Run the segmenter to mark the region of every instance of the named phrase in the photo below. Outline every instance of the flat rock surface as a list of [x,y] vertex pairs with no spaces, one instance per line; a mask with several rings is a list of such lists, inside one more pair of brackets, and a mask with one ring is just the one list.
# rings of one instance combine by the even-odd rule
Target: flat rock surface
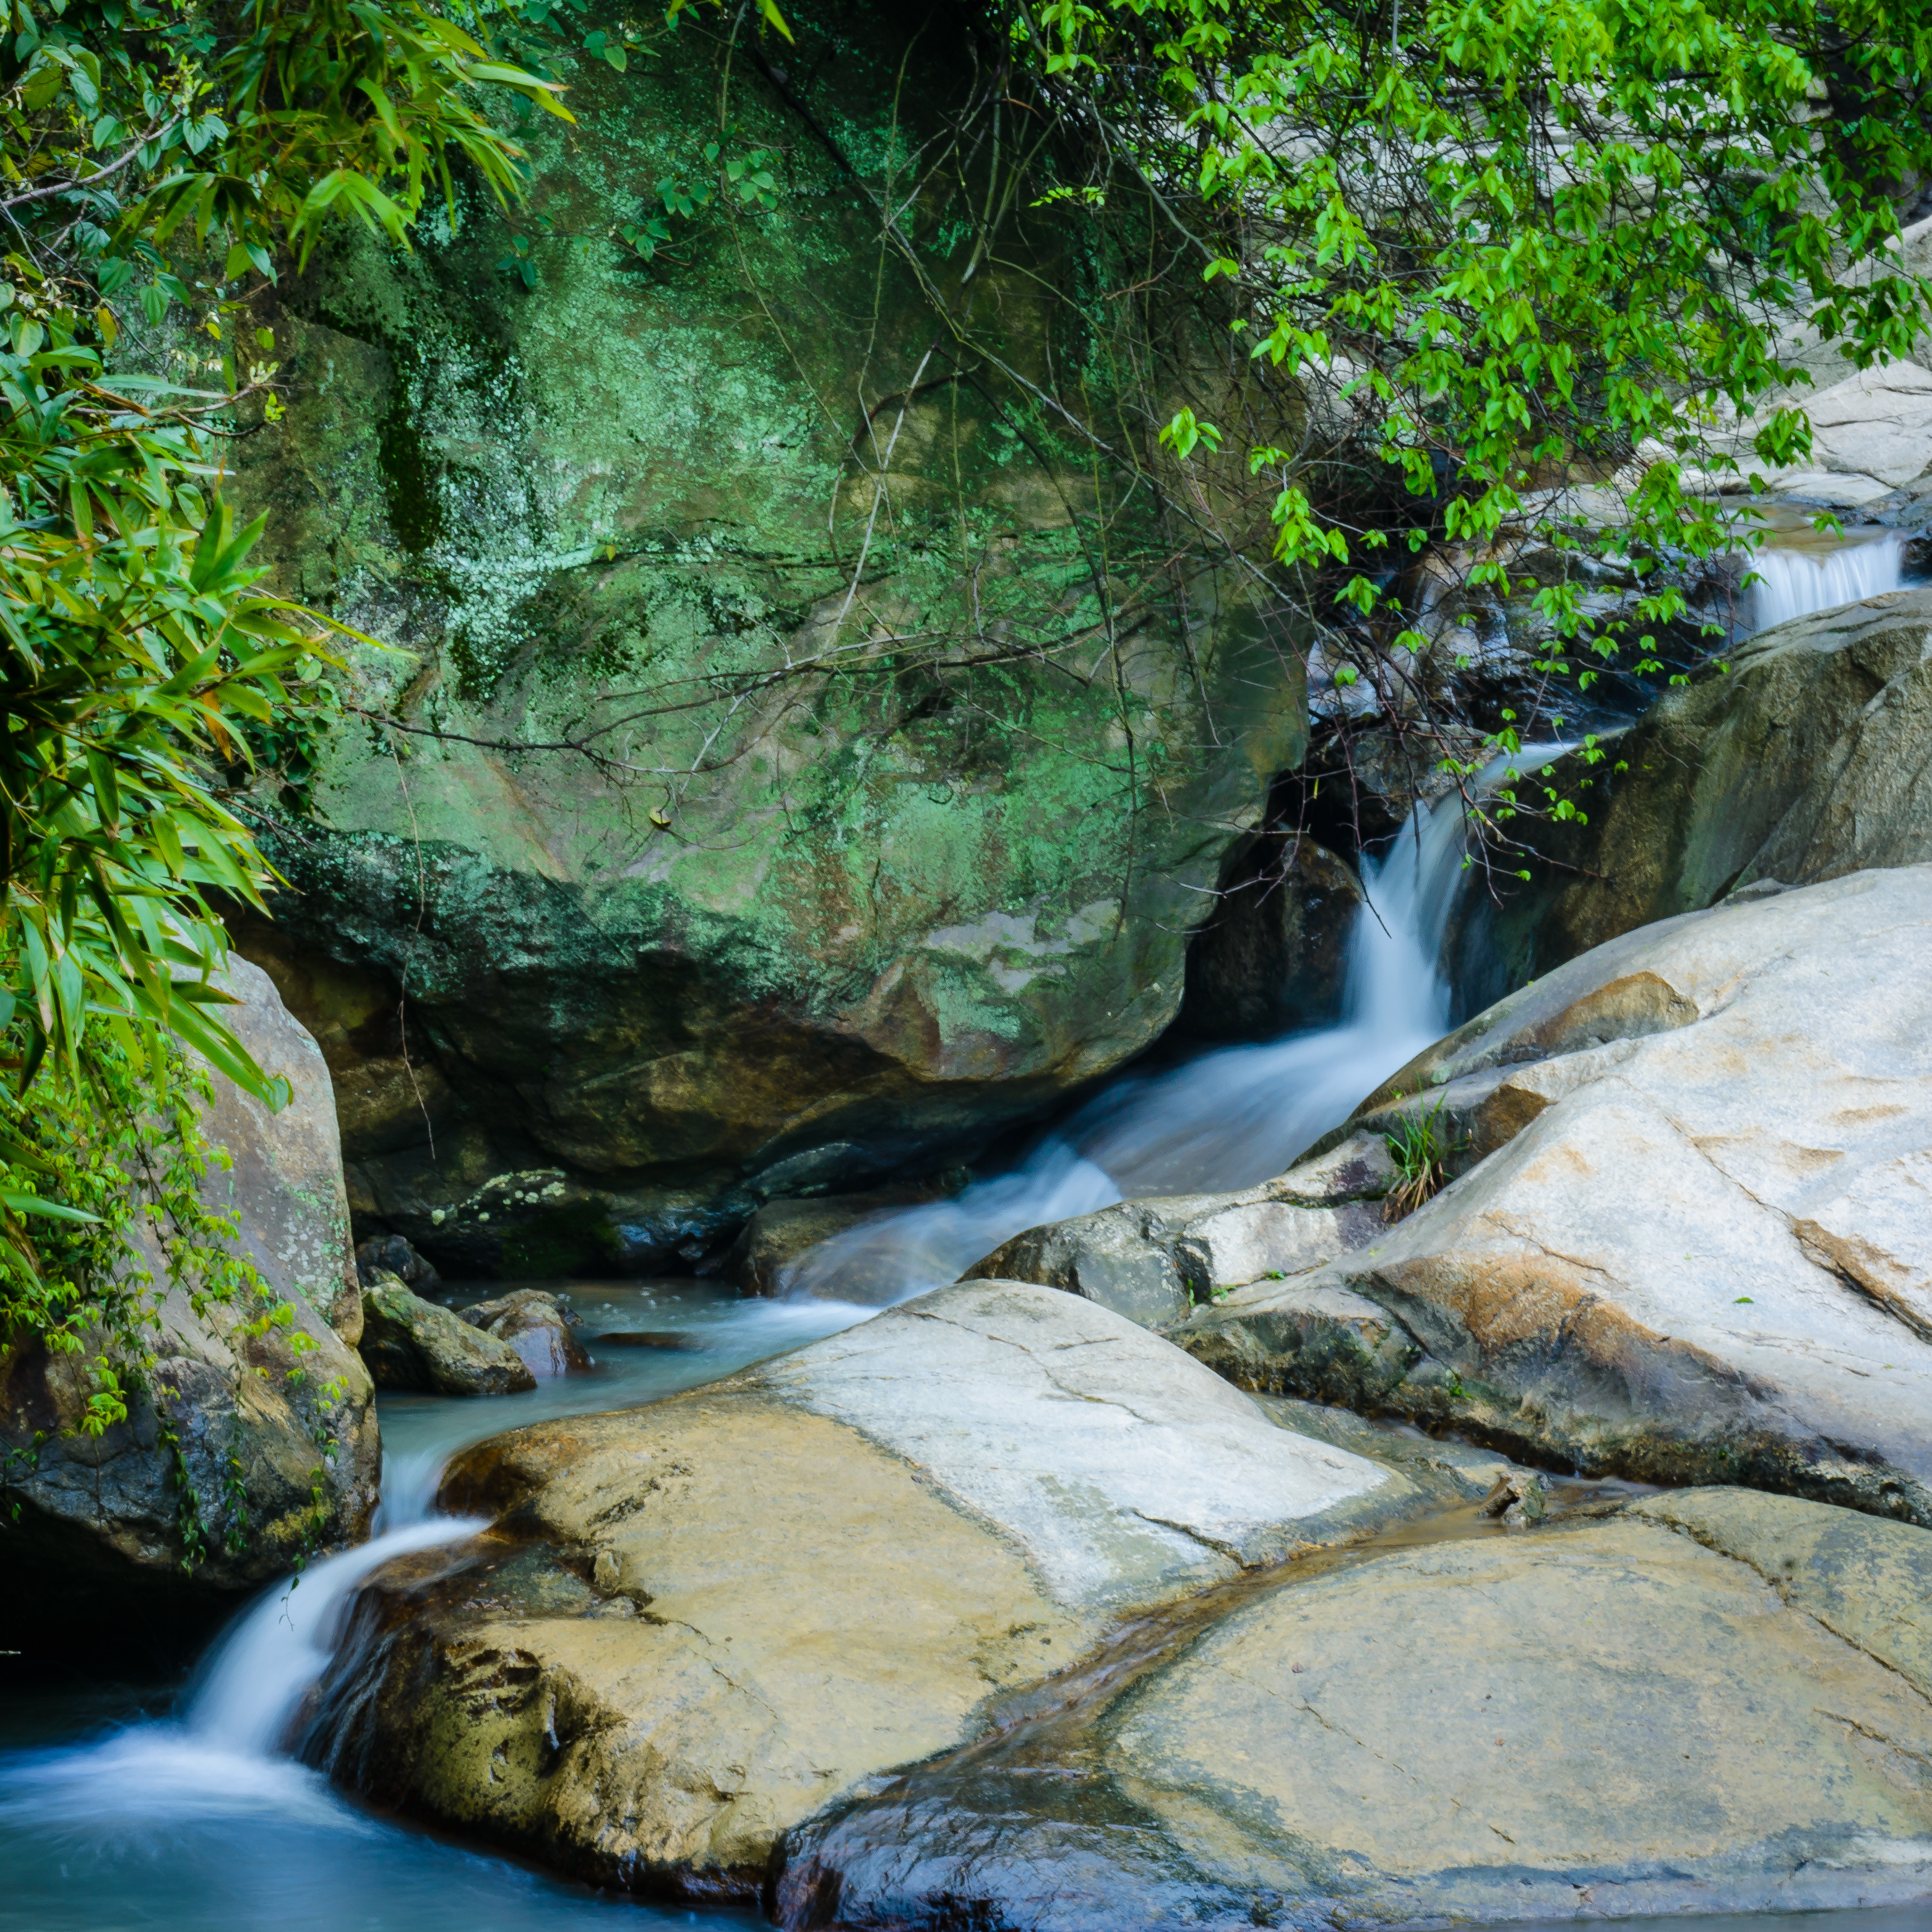
[[634,1412],[555,1420],[493,1439],[458,1460],[444,1500],[498,1515],[498,1528],[466,1554],[402,1559],[377,1574],[325,1693],[310,1754],[373,1796],[532,1850],[598,1882],[708,1896],[755,1897],[778,1834],[904,1766],[957,1746],[983,1729],[988,1701],[1072,1664],[1121,1622],[1240,1580],[1246,1566],[1352,1539],[1468,1492],[1468,1476],[1436,1484],[1288,1429],[1161,1339],[1092,1303],[1030,1284],[975,1282],[937,1292],[752,1372]]
[[[795,1836],[777,1887],[778,1920],[785,1928],[1050,1924],[1058,1932],[1118,1928],[1436,1924],[1901,1902],[1932,1896],[1932,1704],[1869,1631],[1910,1625],[1921,1613],[1932,1535],[1827,1507],[1717,1489],[1603,1516],[1316,1560],[1131,1679],[932,1766]],[[1857,1604],[1866,1631],[1838,1634],[1817,1612],[1836,1598]],[[1796,1580],[1776,1583],[1730,1546]]]
[[1358,1362],[1375,1357],[1376,1404],[1568,1465],[1663,1480],[1736,1480],[1932,1523],[1932,1215],[1923,1211],[1932,1129],[1932,868],[1912,866],[1743,902],[1648,928],[1592,951],[1502,1002],[1411,1064],[1361,1110],[1370,1127],[1431,1109],[1462,1177],[1366,1246],[1298,1277],[1241,1288],[1172,1330],[1192,1352],[1249,1386],[1324,1397],[1328,1370],[1310,1337],[1334,1332],[1312,1305],[1339,1293],[1385,1331],[1363,1336]]

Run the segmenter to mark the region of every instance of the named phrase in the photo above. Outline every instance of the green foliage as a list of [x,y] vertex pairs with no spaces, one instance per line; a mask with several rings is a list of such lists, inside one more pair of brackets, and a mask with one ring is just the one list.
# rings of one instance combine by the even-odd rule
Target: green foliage
[[1441,1118],[1446,1096],[1438,1098],[1433,1107],[1400,1115],[1385,1136],[1385,1145],[1396,1169],[1398,1180],[1385,1202],[1385,1218],[1391,1222],[1406,1217],[1440,1191],[1448,1180],[1447,1162],[1456,1148],[1451,1136],[1445,1131]]
[[[205,1175],[229,1159],[202,1134],[199,1109],[210,1097],[209,1076],[166,1040],[158,1054],[128,1052],[117,1038],[96,1038],[77,1070],[56,1063],[26,1090],[0,1083],[0,1138],[6,1150],[11,1226],[0,1246],[0,1334],[34,1336],[52,1354],[80,1361],[92,1381],[80,1426],[94,1436],[126,1419],[128,1398],[152,1365],[144,1336],[155,1327],[159,1299],[171,1288],[180,1288],[199,1314],[217,1306],[232,1310],[238,1333],[259,1334],[285,1328],[298,1354],[314,1345],[293,1326],[293,1308],[272,1294],[250,1265],[233,1252],[234,1216],[209,1210],[200,1191]],[[18,1018],[0,1036],[0,1049],[16,1065],[30,1029]],[[166,1262],[164,1279],[155,1281],[136,1243],[144,1226]],[[19,1234],[31,1222],[31,1244]]]
[[[1398,558],[1432,545],[1457,550],[1473,581],[1534,595],[1558,642],[1540,668],[1590,679],[1619,640],[1586,628],[1582,572],[1556,584],[1510,580],[1511,542],[1627,561],[1646,579],[1666,562],[1748,546],[1747,513],[1721,508],[1707,481],[1743,470],[1720,438],[1740,418],[1756,421],[1756,459],[1780,465],[1808,453],[1809,424],[1784,395],[1804,374],[1790,358],[1794,323],[1839,339],[1853,364],[1906,355],[1932,311],[1932,285],[1902,272],[1889,187],[1932,170],[1932,14],[1914,0],[1414,0],[1403,8],[1318,0],[1046,0],[1011,10],[1010,31],[1070,130],[1085,130],[1085,192],[1099,197],[1126,183],[1151,196],[1228,305],[1230,325],[1264,375],[1288,381],[1311,408],[1302,446],[1256,448],[1254,467],[1276,478],[1275,558],[1311,591],[1327,646],[1342,656],[1427,649],[1400,603]],[[1654,666],[1655,630],[1686,615],[1682,589],[1653,581],[1630,618],[1639,654]],[[1626,520],[1607,526],[1577,514],[1567,488],[1614,482]],[[1197,442],[1192,408],[1177,414],[1162,440],[1185,463]],[[1356,422],[1346,445],[1316,426],[1321,403]]]
[[[131,1239],[138,1219],[151,1222],[168,1274],[200,1306],[244,1300],[248,1323],[292,1322],[231,1247],[232,1222],[202,1208],[196,1186],[216,1155],[196,1124],[211,1067],[271,1106],[284,1100],[222,1021],[223,904],[262,908],[270,876],[228,790],[268,759],[298,765],[322,706],[319,622],[260,590],[248,560],[260,526],[238,530],[219,493],[221,445],[248,401],[274,415],[272,334],[238,327],[249,284],[307,255],[330,220],[347,214],[400,244],[432,190],[448,195],[454,154],[502,199],[517,190],[520,153],[485,112],[503,94],[560,115],[557,84],[488,56],[470,8],[316,0],[294,5],[57,0],[43,13],[14,0],[0,57],[0,209],[9,226],[0,310],[0,641],[9,700],[0,785],[0,1344],[34,1336],[56,1354],[88,1354],[94,1382],[83,1426],[97,1432],[120,1418],[144,1368],[155,1295]],[[209,380],[200,389],[135,373],[172,306],[193,304],[213,351],[189,359]]]

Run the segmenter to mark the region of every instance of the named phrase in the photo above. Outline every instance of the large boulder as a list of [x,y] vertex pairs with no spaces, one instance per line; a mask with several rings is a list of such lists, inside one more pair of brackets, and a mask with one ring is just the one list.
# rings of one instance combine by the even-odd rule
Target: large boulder
[[1742,901],[1648,927],[1596,949],[1503,1001],[1420,1056],[1363,1106],[1354,1128],[1432,1142],[1451,1184],[1364,1246],[1289,1280],[1239,1288],[1171,1330],[1189,1350],[1247,1386],[1369,1404],[1555,1463],[1660,1481],[1739,1481],[1932,1525],[1932,1417],[1922,1395],[1932,1361],[1932,867],[1912,866]]
[[[398,650],[350,651],[357,714],[298,778],[314,812],[270,842],[298,895],[278,929],[246,936],[323,1041],[342,1090],[358,1225],[406,1234],[448,1274],[526,1275],[703,1256],[763,1202],[944,1165],[1142,1050],[1179,1008],[1188,929],[1304,737],[1299,664],[1273,593],[1228,564],[1226,528],[1147,484],[1156,424],[1241,379],[1214,319],[1146,307],[1142,236],[1118,259],[1042,187],[1009,196],[996,248],[961,242],[987,204],[978,178],[904,202],[896,158],[977,100],[973,14],[844,4],[811,10],[782,78],[742,50],[692,34],[621,76],[587,55],[569,74],[574,126],[536,116],[527,198],[508,218],[472,182],[408,253],[350,238],[262,302],[291,392],[286,417],[238,444],[238,493],[266,512],[283,586]],[[718,199],[648,266],[613,232],[666,178],[712,180]],[[722,88],[736,163],[756,150],[777,170],[776,207],[746,205],[700,152],[717,136]]]
[[994,1700],[1088,1657],[1104,1634],[1298,1552],[1350,1541],[1474,1486],[1458,1466],[1437,1483],[1419,1462],[1399,1470],[1285,1426],[1159,1338],[1097,1306],[1047,1288],[997,1281],[942,1288],[759,1370],[638,1411],[548,1422],[491,1440],[458,1459],[442,1491],[446,1505],[494,1515],[496,1528],[467,1551],[399,1561],[375,1575],[322,1693],[310,1754],[376,1800],[526,1848],[598,1883],[755,1899],[781,1836],[820,1810],[983,1731]]
[[[370,1382],[352,1348],[362,1324],[331,1082],[322,1054],[260,970],[236,960],[228,982],[238,1002],[225,1016],[264,1071],[289,1082],[293,1098],[275,1114],[215,1073],[203,1128],[231,1159],[202,1183],[208,1205],[236,1216],[236,1252],[254,1265],[268,1298],[207,1299],[193,1277],[158,1295],[146,1367],[122,1366],[139,1390],[126,1422],[94,1437],[80,1428],[92,1382],[77,1359],[16,1341],[0,1349],[0,1455],[5,1458],[4,1496],[18,1517],[0,1531],[0,1594],[10,1626],[40,1636],[94,1625],[155,1631],[197,1628],[231,1609],[237,1594],[286,1572],[308,1553],[363,1537],[375,1502],[380,1454]],[[144,1262],[156,1283],[169,1281],[164,1256],[144,1237]],[[260,1318],[284,1301],[291,1312],[286,1323]]]
[[1712,666],[1665,697],[1594,766],[1575,757],[1558,768],[1564,787],[1581,782],[1585,822],[1538,826],[1530,841],[1545,856],[1521,888],[1498,879],[1500,910],[1491,910],[1491,895],[1473,896],[1455,948],[1456,978],[1478,1005],[1602,942],[1660,919],[1709,906],[1728,893],[1759,884],[1805,884],[1874,866],[1916,865],[1932,859],[1932,588],[1898,591],[1780,626],[1741,644],[1724,670]]
[[1295,1567],[1279,1585],[1125,1672],[1072,1684],[988,1744],[953,1754],[792,1834],[775,1888],[776,1919],[785,1932],[1050,1925],[1058,1932],[1472,1924],[1874,1905],[1932,1899],[1932,1667],[1922,1615],[1932,1574],[1932,1534],[1822,1506],[1715,1488],[1636,1503],[1614,1514],[1366,1551],[1357,1559]]

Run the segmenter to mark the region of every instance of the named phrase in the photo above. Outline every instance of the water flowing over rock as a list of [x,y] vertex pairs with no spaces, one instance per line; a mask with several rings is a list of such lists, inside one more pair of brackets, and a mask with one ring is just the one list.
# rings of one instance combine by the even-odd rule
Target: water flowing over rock
[[1530,842],[1547,857],[1522,889],[1500,880],[1501,908],[1474,895],[1450,945],[1457,980],[1478,1005],[1608,939],[1747,888],[1811,884],[1869,867],[1915,865],[1932,860],[1932,589],[1915,587],[1793,621],[1740,644],[1726,674],[1712,668],[1664,698],[1593,767],[1570,761],[1562,781],[1589,780],[1580,796],[1588,823],[1538,826]]
[[1932,1364],[1932,867],[1872,872],[1659,923],[1598,948],[1502,1002],[1413,1060],[1360,1110],[1358,1131],[1424,1122],[1460,1178],[1366,1245],[1301,1275],[1238,1289],[1170,1330],[1192,1352],[1244,1384],[1403,1413],[1558,1465],[1666,1481],[1738,1480],[1932,1525],[1932,1417],[1922,1394]]
[[1306,1270],[1372,1240],[1386,1226],[1382,1203],[1395,1180],[1394,1168],[1381,1135],[1354,1135],[1322,1156],[1298,1164],[1278,1180],[1232,1194],[1138,1200],[1021,1234],[968,1270],[968,1278],[1004,1278],[1035,1282],[1078,1294],[1150,1327],[1178,1319],[1226,1287]]
[[1348,1541],[1441,1502],[1443,1484],[1294,1430],[1148,1331],[1094,1304],[1031,1285],[979,1281],[934,1292],[757,1370],[641,1410],[548,1423],[492,1439],[457,1460],[442,1492],[446,1504],[496,1516],[496,1529],[466,1552],[402,1562],[376,1574],[322,1697],[310,1754],[371,1797],[526,1848],[596,1881],[706,1897],[757,1898],[781,1834],[896,1770],[978,1735],[993,1700],[1071,1666],[1118,1627],[1297,1552]]
[[[362,242],[322,254],[274,300],[276,353],[295,386],[286,420],[238,445],[242,495],[267,512],[285,587],[404,650],[353,652],[362,717],[320,750],[311,818],[273,842],[295,892],[244,940],[316,1031],[340,1087],[358,1228],[405,1234],[447,1274],[532,1276],[702,1257],[766,1200],[946,1165],[1146,1048],[1180,1007],[1188,930],[1304,738],[1300,665],[1269,594],[1150,492],[1130,440],[1171,416],[1168,386],[1239,382],[1246,360],[1205,317],[1076,298],[1090,280],[1088,230],[1058,206],[1018,209],[991,259],[950,259],[944,208],[916,197],[893,218],[918,260],[882,245],[869,167],[938,124],[973,66],[949,16],[833,6],[806,20],[788,83],[742,56],[731,70],[733,139],[784,152],[790,187],[779,211],[703,224],[650,268],[597,236],[717,130],[719,78],[689,35],[676,62],[586,62],[571,82],[581,124],[530,128],[535,286],[504,274],[505,218],[461,182],[453,222],[404,255]],[[1101,368],[1143,371],[1154,401],[1123,401]]]
[[963,1924],[1072,1932],[1501,1922],[1875,1904],[1923,1900],[1932,1889],[1932,1682],[1919,1613],[1932,1574],[1932,1534],[1820,1505],[1708,1488],[1515,1533],[1506,1530],[1314,1562],[1142,1672],[937,1763],[792,1835],[774,1892],[784,1932],[934,1932]]
[[[14,1343],[0,1352],[0,1450],[6,1457],[4,1500],[22,1513],[0,1535],[0,1588],[10,1626],[197,1625],[232,1606],[234,1594],[284,1573],[308,1550],[361,1538],[376,1502],[378,1444],[370,1381],[353,1349],[362,1324],[328,1070],[314,1042],[285,1009],[266,975],[237,959],[229,980],[238,1002],[225,1016],[262,1068],[290,1082],[292,1101],[274,1114],[217,1074],[204,1130],[232,1160],[206,1177],[203,1198],[238,1219],[238,1251],[253,1262],[269,1292],[290,1305],[293,1321],[253,1334],[261,1308],[210,1301],[198,1309],[187,1285],[160,1296],[146,1391],[131,1403],[128,1420],[95,1438],[78,1431],[92,1384],[85,1358],[50,1357],[39,1345]],[[144,1262],[157,1282],[166,1280],[165,1260],[143,1234]]]

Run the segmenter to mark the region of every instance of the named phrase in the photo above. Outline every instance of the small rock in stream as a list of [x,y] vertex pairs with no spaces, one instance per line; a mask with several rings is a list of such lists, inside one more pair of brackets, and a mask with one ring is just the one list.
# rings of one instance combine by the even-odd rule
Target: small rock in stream
[[590,1369],[594,1364],[569,1329],[579,1319],[566,1310],[554,1293],[524,1288],[459,1310],[461,1320],[512,1348],[535,1377],[545,1378]]
[[536,1376],[518,1352],[507,1343],[470,1324],[453,1311],[416,1295],[394,1276],[379,1273],[375,1284],[363,1291],[364,1332],[359,1350],[379,1388],[463,1396],[524,1392],[536,1388]]

